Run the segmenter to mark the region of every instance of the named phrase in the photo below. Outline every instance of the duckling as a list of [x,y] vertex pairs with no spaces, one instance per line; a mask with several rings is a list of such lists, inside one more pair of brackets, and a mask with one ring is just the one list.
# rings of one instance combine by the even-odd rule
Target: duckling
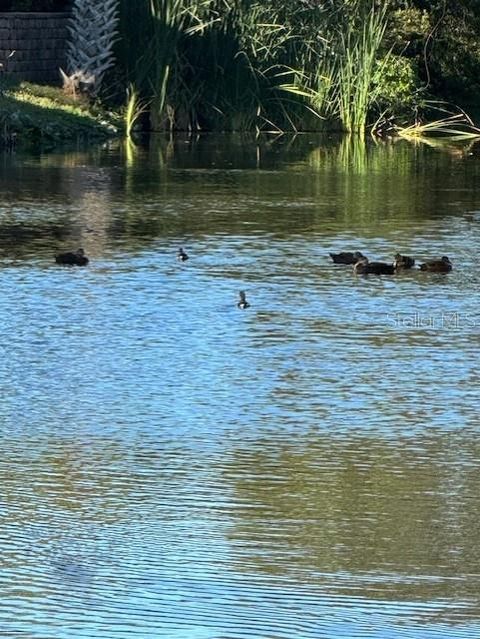
[[356,262],[364,257],[362,253],[358,251],[353,252],[341,252],[337,254],[329,253],[329,254],[335,264],[355,264]]
[[243,290],[239,292],[239,296],[240,298],[238,304],[237,302],[237,307],[241,309],[245,309],[249,307],[250,307],[250,303],[246,300],[246,294]]
[[89,263],[89,259],[85,255],[84,248],[80,248],[75,252],[67,252],[59,254],[55,256],[55,261],[57,264],[73,266],[85,266]]
[[415,264],[415,260],[411,257],[403,255],[396,253],[394,261],[394,267],[396,270],[403,269],[408,269],[412,268]]
[[427,262],[420,265],[420,270],[425,271],[442,273],[446,273],[452,270],[453,266],[451,262],[447,256],[442,256],[442,259],[431,260]]
[[177,254],[177,260],[181,261],[185,261],[189,259],[189,257],[183,248],[179,248]]
[[382,262],[369,262],[368,258],[364,257],[355,263],[353,270],[355,274],[374,274],[378,275],[385,274],[394,274],[395,270],[394,265]]

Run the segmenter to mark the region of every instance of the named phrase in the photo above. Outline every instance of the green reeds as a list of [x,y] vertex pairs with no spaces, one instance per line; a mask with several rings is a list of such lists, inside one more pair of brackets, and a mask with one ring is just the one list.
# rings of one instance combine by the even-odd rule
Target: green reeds
[[460,141],[480,137],[480,128],[476,127],[468,116],[464,112],[449,116],[425,123],[417,122],[411,125],[403,127],[397,125],[395,128],[396,133],[401,137],[409,139],[419,139],[429,137],[446,137],[451,141]]
[[140,101],[149,103],[151,124],[154,129],[167,128],[172,121],[172,112],[175,108],[176,99],[173,94],[178,86],[178,79],[181,75],[182,54],[179,44],[189,30],[201,23],[201,15],[207,2],[190,2],[186,0],[139,0],[135,3],[125,0],[120,0],[121,18],[122,45],[119,49],[119,57],[126,75],[127,85],[135,87],[135,95],[130,91],[127,107],[128,114],[134,112]]
[[139,93],[133,84],[130,84],[127,89],[127,100],[124,117],[126,138],[130,138],[136,124],[138,120],[144,113],[148,111],[149,106],[147,102],[139,97]]
[[[210,18],[207,29],[185,42],[185,58],[188,62],[186,79],[192,98],[190,105],[205,128],[229,130],[255,130],[266,128],[278,130],[288,118],[289,109],[284,105],[276,88],[279,84],[278,73],[282,63],[282,55],[292,35],[289,26],[278,21],[278,12],[260,3],[249,0],[237,0],[233,2],[217,0],[211,8]],[[200,68],[197,60],[203,61]]]
[[185,26],[185,18],[188,13],[186,0],[150,0],[150,13],[152,21],[152,35],[150,59],[152,65],[151,82],[153,97],[151,104],[151,115],[153,129],[168,127],[167,104],[171,68],[178,56],[178,43]]
[[[334,90],[338,107],[339,117],[346,131],[364,134],[369,112],[376,99],[374,84],[375,75],[382,73],[382,68],[377,69],[377,62],[379,58],[387,23],[388,1],[377,7],[373,1],[368,11],[361,11],[362,0],[357,0],[355,10],[359,10],[360,24],[350,16],[345,25],[345,30],[341,33],[339,53],[339,67]],[[386,64],[388,60],[388,55],[383,58],[382,64]]]
[[254,0],[138,0],[135,4],[127,0],[121,0],[121,8],[123,45],[118,47],[127,82],[135,86],[141,97],[150,103],[150,118],[154,129],[171,128],[193,130],[198,129],[247,130],[295,128],[295,121],[300,123],[299,99],[285,96],[279,89],[282,74],[298,53],[299,39],[293,27],[299,10],[296,4],[286,7],[270,2],[265,3]]
[[367,119],[377,96],[378,77],[384,67],[388,62],[390,54],[382,51],[387,22],[388,2],[383,3],[379,8],[374,1],[354,0],[344,6],[342,13],[326,23],[324,30],[325,37],[317,35],[316,44],[307,43],[301,63],[295,70],[291,69],[295,81],[291,84],[283,84],[282,88],[291,93],[304,97],[307,106],[321,117],[329,120],[330,124],[339,123],[339,128],[351,133],[364,134],[367,123]]
[[288,3],[253,0],[139,0],[135,5],[128,0],[121,0],[123,32],[128,33],[123,55],[128,82],[135,86],[138,96],[130,95],[129,118],[135,112],[137,99],[147,100],[150,105],[150,117],[154,130],[162,128],[224,130],[300,130],[325,128],[324,122],[336,123],[345,130],[363,133],[375,98],[375,74],[379,74],[379,60],[385,58],[383,47],[388,1],[380,7],[375,0],[350,0],[334,11],[322,4]]

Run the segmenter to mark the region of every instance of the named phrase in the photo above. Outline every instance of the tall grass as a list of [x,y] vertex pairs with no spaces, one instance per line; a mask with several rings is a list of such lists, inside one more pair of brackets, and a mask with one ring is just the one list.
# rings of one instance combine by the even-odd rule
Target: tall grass
[[428,108],[430,117],[433,113],[440,114],[440,117],[423,122],[417,118],[413,124],[405,126],[397,125],[395,128],[396,132],[400,137],[412,140],[413,139],[440,138],[447,139],[451,142],[456,141],[464,141],[470,139],[478,139],[480,136],[480,128],[476,126],[472,120],[465,111],[458,107],[454,107],[455,111],[445,103],[440,101],[430,101],[425,103],[425,107]]
[[274,6],[250,0],[218,0],[210,6],[208,28],[185,41],[186,79],[191,95],[190,108],[195,111],[197,121],[201,127],[231,130],[280,129],[287,123],[292,128],[288,118],[294,111],[279,91],[280,73],[284,70],[290,44],[294,37],[290,23],[280,21],[281,16]]
[[292,93],[304,96],[308,105],[321,117],[328,119],[330,123],[337,121],[343,130],[360,134],[364,133],[368,117],[377,96],[378,77],[389,58],[389,52],[382,56],[383,43],[387,22],[387,17],[389,4],[388,0],[380,5],[373,0],[351,0],[334,14],[326,15],[326,20],[321,33],[317,34],[316,42],[305,48],[295,71],[295,81],[293,85],[284,85],[283,88]]
[[120,0],[122,41],[116,48],[123,74],[119,81],[125,85],[132,84],[134,92],[151,104],[150,118],[154,128],[246,130],[273,129],[296,129],[305,116],[301,98],[287,95],[279,89],[286,75],[293,75],[289,68],[298,57],[303,45],[299,27],[306,24],[306,15],[311,13],[302,3],[249,0],[138,0],[134,3],[129,0]]
[[171,128],[173,123],[172,116],[173,105],[167,103],[170,85],[172,81],[172,71],[179,58],[179,42],[187,29],[192,26],[191,21],[196,18],[195,9],[201,9],[201,3],[197,3],[197,7],[187,0],[150,0],[150,13],[152,21],[152,31],[153,35],[149,60],[153,67],[150,80],[153,94],[152,107],[152,119],[155,129],[166,119],[169,123],[167,127]]
[[[377,67],[387,22],[388,1],[377,7],[373,1],[365,13],[362,0],[357,0],[354,10],[359,17],[360,25],[357,18],[349,17],[340,38],[339,59],[339,67],[335,88],[339,117],[345,129],[350,132],[364,133],[369,112],[376,98],[376,94],[374,82],[376,73],[381,73],[382,69]],[[384,56],[382,65],[386,64],[389,56]]]
[[[137,0],[120,0],[122,41],[119,51],[126,85],[131,84],[130,99],[147,100],[150,105],[150,118],[153,128],[174,128],[186,130],[287,130],[323,128],[322,121],[338,121],[345,130],[363,132],[375,95],[372,89],[385,28],[388,2],[378,9],[375,0],[350,0],[337,4],[290,0]],[[134,101],[129,112],[134,114]]]
[[179,44],[189,29],[192,33],[195,28],[203,28],[202,15],[211,3],[211,0],[200,2],[192,2],[188,0],[138,0],[134,3],[129,0],[121,0],[120,5],[121,18],[122,44],[119,48],[119,56],[125,75],[124,81],[130,85],[129,102],[127,110],[132,107],[131,100],[133,96],[137,96],[137,100],[141,98],[149,102],[151,120],[154,128],[167,128],[172,125],[175,102],[168,102],[174,91],[174,87],[181,75],[180,69],[182,58]]
[[149,107],[148,103],[140,98],[138,91],[133,84],[130,84],[127,89],[127,99],[124,118],[125,124],[125,132],[127,138],[131,138],[132,133],[137,122],[143,114],[147,111]]

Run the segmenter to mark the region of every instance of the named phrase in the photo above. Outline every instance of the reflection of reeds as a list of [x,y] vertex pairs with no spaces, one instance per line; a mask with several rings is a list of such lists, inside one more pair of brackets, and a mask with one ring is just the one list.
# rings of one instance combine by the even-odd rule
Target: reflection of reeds
[[329,165],[348,173],[364,174],[368,168],[368,153],[367,144],[363,136],[357,135],[347,135],[340,138],[339,144],[325,147],[320,146],[312,150],[308,157],[308,162],[311,167],[318,169]]
[[125,139],[125,150],[126,166],[130,168],[135,164],[135,160],[137,156],[137,148],[134,142],[130,136]]
[[11,130],[7,117],[4,116],[0,118],[0,148],[13,149],[16,144],[16,132]]
[[367,168],[367,162],[368,158],[367,153],[367,145],[363,137],[359,135],[354,136],[350,135],[345,137],[339,147],[338,162],[345,170],[350,170],[355,173],[362,174],[366,172]]

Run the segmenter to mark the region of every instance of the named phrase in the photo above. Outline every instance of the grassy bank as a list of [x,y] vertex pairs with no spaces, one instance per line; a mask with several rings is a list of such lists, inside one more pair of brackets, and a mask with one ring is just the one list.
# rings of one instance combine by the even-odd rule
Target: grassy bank
[[89,141],[99,141],[118,134],[118,119],[114,116],[94,107],[65,95],[62,90],[54,87],[36,85],[24,82],[14,84],[2,82],[0,86],[0,147],[23,146],[52,146],[66,142]]

